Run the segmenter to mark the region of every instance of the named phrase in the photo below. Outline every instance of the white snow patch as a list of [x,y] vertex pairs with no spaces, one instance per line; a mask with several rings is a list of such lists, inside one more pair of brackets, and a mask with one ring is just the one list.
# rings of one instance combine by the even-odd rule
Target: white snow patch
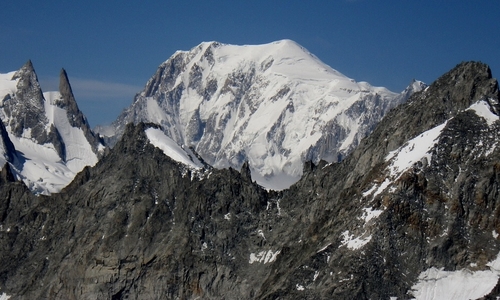
[[362,237],[354,237],[354,235],[350,235],[348,230],[342,233],[343,242],[342,240],[340,247],[339,245],[339,248],[343,246],[347,246],[348,249],[355,250],[359,249],[366,245],[371,240],[372,236],[370,235],[366,237],[360,236]]
[[267,250],[269,251],[262,251],[258,253],[257,254],[253,253],[250,254],[249,263],[252,264],[256,262],[259,263],[264,263],[264,264],[273,262],[276,260],[277,256],[280,252],[280,250],[274,252],[271,250]]
[[490,126],[500,118],[496,115],[490,111],[489,107],[490,107],[488,103],[486,101],[482,100],[481,100],[470,106],[468,109],[475,111],[476,114],[481,117],[485,119],[489,126]]
[[495,260],[487,264],[490,270],[476,271],[471,271],[467,269],[463,269],[458,271],[446,271],[439,269],[433,267],[421,273],[418,278],[419,282],[415,284],[410,292],[417,300],[444,300],[451,299],[456,300],[477,299],[486,295],[495,287],[500,276],[500,252]]
[[374,197],[375,197],[384,191],[392,182],[390,179],[386,178],[383,183],[379,186],[378,187],[373,196]]
[[170,138],[165,135],[162,130],[155,128],[147,128],[145,132],[151,144],[160,149],[168,156],[174,160],[181,163],[194,169],[199,169],[203,166],[201,162],[193,155],[188,155],[187,151],[181,147],[175,142]]
[[429,130],[428,130],[407,142],[405,145],[389,153],[385,158],[386,161],[391,161],[391,162],[388,168],[390,173],[388,177],[380,184],[376,184],[366,191],[361,194],[366,197],[372,194],[375,197],[384,191],[390,184],[394,182],[407,170],[414,164],[424,158],[430,163],[431,159],[431,155],[429,152],[436,144],[442,131],[446,125],[448,121]]
[[224,219],[229,220],[231,219],[231,215],[232,214],[228,213],[224,215]]
[[496,231],[497,230],[493,230],[492,233],[493,237],[496,239],[497,239],[499,235]]
[[11,298],[11,296],[9,296],[5,293],[2,293],[0,296],[0,300],[7,300]]
[[377,185],[373,185],[370,189],[362,193],[364,197],[366,197],[373,193],[377,188]]
[[296,289],[300,291],[303,291],[304,290],[304,286],[297,284],[296,285]]
[[315,273],[313,277],[313,282],[316,280],[319,275],[319,271],[315,271]]
[[363,218],[365,222],[366,223],[367,223],[371,220],[380,216],[383,212],[383,210],[378,210],[371,208],[364,208],[363,211],[364,211]]
[[4,74],[0,74],[0,105],[3,105],[3,101],[5,97],[6,96],[10,94],[13,95],[17,90],[17,84],[19,79],[13,80],[12,79],[12,78],[16,72],[17,71],[15,71]]

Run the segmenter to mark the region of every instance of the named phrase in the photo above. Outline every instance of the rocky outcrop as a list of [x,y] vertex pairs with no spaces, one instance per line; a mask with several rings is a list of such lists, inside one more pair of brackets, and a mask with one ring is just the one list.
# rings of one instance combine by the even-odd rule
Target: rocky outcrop
[[368,138],[364,139],[356,150],[339,163],[305,163],[301,180],[288,189],[279,193],[264,190],[251,180],[249,163],[244,163],[241,173],[231,168],[194,170],[165,156],[161,150],[152,146],[144,132],[151,124],[128,125],[119,143],[92,168],[87,167],[59,195],[34,197],[22,183],[14,182],[7,168],[0,173],[0,289],[15,299],[49,298],[54,299],[329,299],[406,299],[416,297],[427,279],[437,288],[440,279],[431,274],[442,272],[466,276],[455,289],[467,289],[471,277],[487,276],[488,288],[479,297],[476,285],[460,295],[473,298],[498,296],[497,282],[500,274],[493,263],[500,252],[500,193],[500,152],[497,144],[500,126],[494,105],[499,99],[498,86],[487,65],[470,62],[461,64],[440,78],[427,89],[412,96],[407,103],[390,112]]

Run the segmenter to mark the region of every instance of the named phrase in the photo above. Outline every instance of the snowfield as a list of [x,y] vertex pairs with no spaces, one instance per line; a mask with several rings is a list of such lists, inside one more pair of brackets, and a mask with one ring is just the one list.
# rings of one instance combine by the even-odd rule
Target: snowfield
[[490,293],[496,285],[500,276],[500,252],[495,260],[487,264],[490,270],[477,271],[473,271],[465,269],[457,271],[445,271],[442,269],[430,268],[419,275],[419,282],[412,287],[411,294],[418,300],[457,300],[478,299]]

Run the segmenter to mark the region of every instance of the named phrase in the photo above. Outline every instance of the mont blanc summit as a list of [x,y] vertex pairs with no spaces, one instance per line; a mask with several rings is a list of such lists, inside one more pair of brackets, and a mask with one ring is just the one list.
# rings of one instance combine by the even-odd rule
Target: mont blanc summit
[[403,102],[413,93],[425,88],[424,84],[416,81],[400,94],[392,92],[382,87],[374,87],[365,82],[357,82],[326,65],[300,45],[290,40],[282,40],[268,44],[236,46],[214,42],[204,42],[188,51],[177,51],[168,60],[161,64],[142,92],[136,95],[132,105],[125,110],[112,125],[105,130],[101,128],[99,132],[112,140],[120,136],[128,123],[150,122],[160,124],[166,135],[179,144],[193,148],[208,163],[217,168],[233,167],[239,170],[245,161],[249,162],[253,179],[265,187],[279,190],[287,187],[301,177],[305,160],[337,162],[354,149],[390,109]]

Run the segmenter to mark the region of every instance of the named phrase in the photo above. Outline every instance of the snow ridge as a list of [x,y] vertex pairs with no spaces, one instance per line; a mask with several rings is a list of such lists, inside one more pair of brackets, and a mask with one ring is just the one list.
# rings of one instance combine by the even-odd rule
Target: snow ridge
[[171,139],[165,135],[163,131],[159,129],[155,128],[147,128],[145,132],[151,144],[160,149],[168,156],[174,160],[183,164],[193,169],[197,170],[203,167],[203,165],[196,157],[193,153],[189,152],[178,145]]

